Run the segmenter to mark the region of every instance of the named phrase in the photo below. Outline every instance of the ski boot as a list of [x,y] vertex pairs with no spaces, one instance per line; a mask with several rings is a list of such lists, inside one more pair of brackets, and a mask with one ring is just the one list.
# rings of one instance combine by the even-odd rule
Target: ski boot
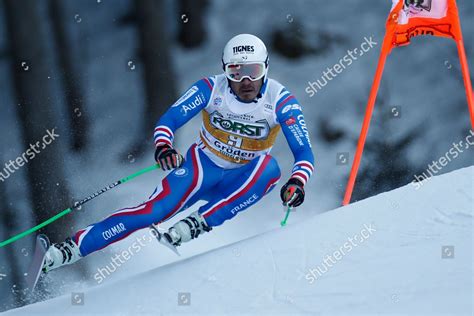
[[77,261],[82,258],[79,248],[71,238],[67,238],[64,242],[57,244],[53,244],[46,252],[42,270],[45,273],[58,268],[62,266],[71,264]]
[[159,242],[169,248],[173,251],[178,255],[180,255],[176,248],[176,247],[181,245],[183,242],[187,242],[198,237],[202,233],[211,231],[213,227],[209,227],[202,216],[196,211],[187,217],[173,225],[167,232],[161,233],[159,232],[157,227],[154,224],[150,227],[154,232]]
[[184,219],[178,222],[174,225],[166,232],[163,234],[166,239],[175,246],[179,246],[184,242],[188,242],[189,240],[197,238],[200,234],[205,232],[209,232],[212,228],[208,226],[203,217],[196,211]]

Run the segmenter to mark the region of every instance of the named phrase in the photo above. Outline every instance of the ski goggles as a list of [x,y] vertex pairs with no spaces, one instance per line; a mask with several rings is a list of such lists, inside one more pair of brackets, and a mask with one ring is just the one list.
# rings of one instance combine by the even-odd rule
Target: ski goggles
[[245,77],[252,81],[256,81],[264,77],[266,73],[266,67],[264,62],[260,62],[258,63],[238,63],[234,64],[230,63],[225,65],[225,74],[228,79],[235,82],[241,82]]

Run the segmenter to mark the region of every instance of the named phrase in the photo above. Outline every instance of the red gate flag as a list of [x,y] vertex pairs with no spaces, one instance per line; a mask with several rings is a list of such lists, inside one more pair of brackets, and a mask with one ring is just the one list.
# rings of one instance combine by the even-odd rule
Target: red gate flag
[[471,123],[471,128],[474,129],[474,104],[472,87],[464,46],[456,0],[392,0],[392,8],[386,23],[386,31],[376,71],[370,93],[365,115],[345,193],[343,201],[343,205],[349,204],[352,194],[363,151],[378,91],[386,60],[392,49],[399,46],[408,45],[412,37],[423,35],[429,35],[452,38],[456,43],[461,66]]
[[[389,16],[386,23],[387,32],[386,36],[389,47],[385,47],[389,51],[396,46],[408,45],[412,37],[423,35],[431,35],[451,38],[455,40],[462,40],[462,36],[457,6],[455,0],[392,0],[393,5]],[[417,5],[411,4],[407,4],[416,2]]]

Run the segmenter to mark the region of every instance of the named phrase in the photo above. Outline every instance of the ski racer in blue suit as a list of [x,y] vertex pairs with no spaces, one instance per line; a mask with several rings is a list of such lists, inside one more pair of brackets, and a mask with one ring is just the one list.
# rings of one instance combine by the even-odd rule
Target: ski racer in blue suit
[[[200,200],[207,202],[164,233],[163,237],[168,244],[178,246],[223,223],[255,204],[271,191],[280,180],[281,173],[277,162],[269,153],[281,129],[294,156],[294,165],[290,179],[282,186],[280,196],[285,206],[296,207],[303,203],[305,194],[304,187],[312,174],[314,160],[309,137],[301,107],[297,100],[284,86],[267,76],[268,68],[268,53],[264,44],[258,37],[248,34],[241,34],[232,38],[225,46],[222,60],[224,73],[197,81],[159,120],[154,131],[155,159],[162,169],[171,171],[154,191],[147,201],[135,207],[121,209],[99,222],[89,225],[64,242],[54,245],[48,250],[43,270],[49,271],[63,265],[72,263],[89,254],[127,237],[135,231],[165,222]],[[182,126],[198,114],[202,114],[202,124],[197,140],[188,150],[184,158],[173,146],[174,134]]]

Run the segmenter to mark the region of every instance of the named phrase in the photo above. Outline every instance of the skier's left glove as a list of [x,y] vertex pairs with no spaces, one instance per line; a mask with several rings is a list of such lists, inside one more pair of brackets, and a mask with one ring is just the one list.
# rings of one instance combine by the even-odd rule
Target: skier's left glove
[[294,178],[290,178],[286,184],[281,188],[280,195],[284,205],[291,207],[298,207],[303,203],[305,195],[303,184],[300,180]]
[[184,160],[183,156],[176,151],[175,149],[168,145],[162,145],[158,146],[155,152],[155,159],[156,161],[164,171],[171,170],[179,167],[183,164]]

